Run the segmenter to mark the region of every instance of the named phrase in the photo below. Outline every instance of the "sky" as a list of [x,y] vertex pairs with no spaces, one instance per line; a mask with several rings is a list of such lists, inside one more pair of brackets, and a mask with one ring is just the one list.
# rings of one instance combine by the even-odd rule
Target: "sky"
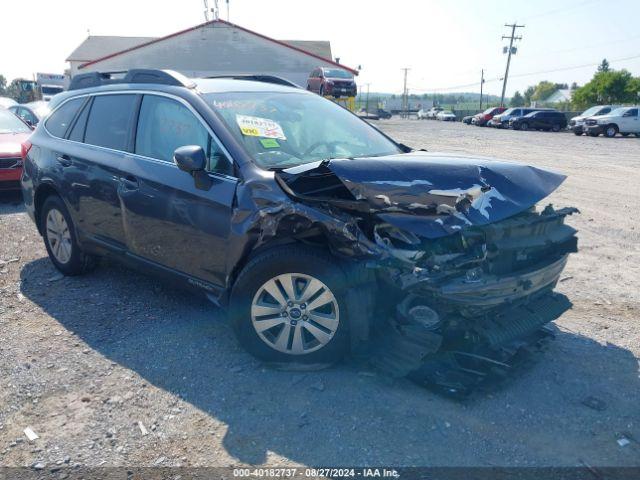
[[[501,37],[511,32],[505,23],[525,24],[516,32],[523,37],[516,44],[518,51],[512,58],[507,95],[543,80],[562,83],[585,83],[590,79],[598,63],[606,57],[614,68],[624,68],[640,76],[640,0],[486,0],[323,0],[319,2],[303,0],[229,0],[229,21],[277,39],[330,40],[334,56],[345,65],[362,68],[357,81],[362,86],[369,84],[370,91],[400,93],[403,88],[403,68],[409,68],[407,82],[410,93],[479,91],[480,71],[485,69],[485,93],[500,95],[506,60],[501,50],[506,43]],[[17,76],[31,78],[35,72],[62,73],[67,66],[65,59],[88,35],[163,36],[205,21],[203,0],[31,0],[3,2],[3,25],[0,31],[0,71],[9,81]],[[219,0],[221,18],[227,19],[226,1]]]

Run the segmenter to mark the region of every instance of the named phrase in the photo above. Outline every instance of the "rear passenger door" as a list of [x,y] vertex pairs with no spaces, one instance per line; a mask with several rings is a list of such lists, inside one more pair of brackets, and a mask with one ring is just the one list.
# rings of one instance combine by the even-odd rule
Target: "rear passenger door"
[[[144,94],[138,117],[133,153],[127,157],[128,175],[120,184],[118,194],[122,207],[128,248],[131,253],[154,264],[221,286],[225,284],[228,241],[231,223],[231,216],[237,181],[227,154],[199,115],[183,100],[159,94]],[[186,145],[199,145],[207,152],[209,177],[213,180],[211,187],[205,190],[197,189],[192,175],[178,169],[173,160],[174,149]]]
[[132,135],[137,105],[141,99],[140,95],[125,93],[95,95],[91,98],[77,117],[68,134],[69,146],[65,152],[59,152],[58,161],[67,172],[66,177],[72,180],[69,187],[78,211],[77,225],[88,238],[102,246],[122,252],[126,251],[126,241],[118,190],[122,178],[127,177],[126,156],[132,142]]

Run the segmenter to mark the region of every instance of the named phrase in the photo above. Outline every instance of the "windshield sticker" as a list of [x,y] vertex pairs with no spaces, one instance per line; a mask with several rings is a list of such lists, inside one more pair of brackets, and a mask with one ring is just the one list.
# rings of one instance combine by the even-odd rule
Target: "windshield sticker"
[[236,121],[243,135],[248,136],[254,136],[277,139],[286,140],[282,127],[276,122],[272,120],[264,118],[236,114]]
[[264,138],[259,140],[264,148],[279,148],[280,146],[277,140],[273,138]]

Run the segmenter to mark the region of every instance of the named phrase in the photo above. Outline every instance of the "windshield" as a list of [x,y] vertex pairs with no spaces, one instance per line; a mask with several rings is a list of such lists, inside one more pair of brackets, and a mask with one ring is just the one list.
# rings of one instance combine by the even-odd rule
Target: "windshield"
[[592,107],[583,112],[583,113],[580,115],[585,117],[588,116],[592,116],[597,114],[597,113],[603,108],[599,106],[596,106]]
[[379,156],[400,153],[400,148],[367,123],[336,104],[319,96],[306,93],[258,92],[212,93],[203,95],[204,99],[221,117],[231,132],[244,146],[258,166],[267,169],[286,168],[325,159]]
[[453,112],[452,112],[448,110],[444,110],[444,111],[439,112],[444,115],[446,114],[447,115],[453,115]]
[[60,93],[63,91],[63,87],[51,86],[42,86],[41,90],[43,94],[50,94],[52,95]]
[[482,112],[484,114],[489,114],[493,113],[496,109],[495,107],[490,107],[492,108],[489,108]]
[[339,69],[324,69],[324,76],[330,78],[337,78],[352,79],[353,77],[349,72]]
[[17,117],[12,113],[6,110],[0,110],[0,134],[15,133],[29,133],[30,131],[29,127]]
[[516,109],[514,108],[510,108],[506,110],[500,115],[506,115],[504,116],[511,115]]

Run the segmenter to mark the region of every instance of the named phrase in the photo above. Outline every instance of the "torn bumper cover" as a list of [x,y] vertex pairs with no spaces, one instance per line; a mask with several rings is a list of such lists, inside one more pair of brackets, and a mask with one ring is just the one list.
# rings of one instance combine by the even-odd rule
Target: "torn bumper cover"
[[[354,257],[365,244],[367,265],[375,270],[378,283],[385,284],[385,299],[397,307],[396,317],[378,326],[384,340],[374,342],[376,363],[387,361],[386,369],[401,375],[431,371],[426,365],[435,358],[442,364],[442,352],[459,352],[445,364],[452,366],[454,357],[483,358],[486,365],[494,361],[506,364],[500,349],[514,350],[507,345],[529,338],[534,344],[541,339],[533,334],[570,307],[570,302],[552,293],[570,253],[577,251],[576,230],[564,223],[565,217],[578,211],[574,208],[535,210],[535,205],[556,189],[566,179],[563,175],[529,166],[491,160],[420,152],[379,158],[330,160],[277,172],[276,179],[286,192],[300,202],[315,208],[351,214],[351,237],[360,239],[353,247]],[[340,252],[349,251],[342,242]]]

